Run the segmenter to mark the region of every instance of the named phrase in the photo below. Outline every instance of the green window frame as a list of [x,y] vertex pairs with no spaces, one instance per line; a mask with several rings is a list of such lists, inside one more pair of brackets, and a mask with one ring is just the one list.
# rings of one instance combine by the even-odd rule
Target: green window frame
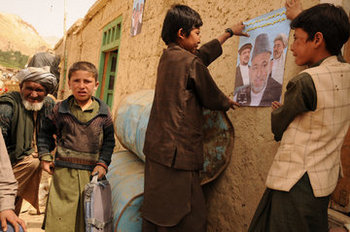
[[97,96],[103,101],[111,108],[113,104],[113,94],[116,81],[117,73],[118,62],[120,42],[122,26],[122,17],[120,16],[105,26],[102,32],[102,42],[100,52],[99,79],[99,86],[96,92],[96,96]]

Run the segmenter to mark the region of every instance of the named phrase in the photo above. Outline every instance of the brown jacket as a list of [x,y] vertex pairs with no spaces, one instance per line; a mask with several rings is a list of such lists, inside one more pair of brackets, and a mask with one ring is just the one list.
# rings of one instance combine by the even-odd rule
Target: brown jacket
[[203,166],[203,134],[202,130],[203,122],[203,116],[202,109],[203,107],[213,110],[221,110],[225,111],[229,109],[229,98],[225,96],[216,85],[207,68],[209,64],[222,54],[222,49],[218,40],[212,40],[201,47],[196,55],[187,51],[175,44],[171,44],[163,53],[160,59],[156,84],[154,101],[152,107],[145,140],[144,151],[147,158],[166,166],[186,170],[200,170]]

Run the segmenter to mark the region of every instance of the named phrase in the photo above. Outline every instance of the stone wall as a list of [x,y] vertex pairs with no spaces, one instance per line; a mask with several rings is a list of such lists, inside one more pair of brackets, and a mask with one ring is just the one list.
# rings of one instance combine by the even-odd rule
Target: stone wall
[[[166,12],[172,4],[177,3],[187,4],[199,12],[203,20],[204,24],[201,30],[201,42],[206,42],[222,33],[224,29],[240,21],[246,21],[284,6],[284,0],[269,0],[265,1],[255,0],[248,1],[238,0],[184,0],[180,1],[170,0],[146,0],[141,34],[130,38],[130,30],[132,7],[132,1],[120,0],[100,0],[104,3],[96,13],[87,17],[74,28],[69,29],[66,46],[67,50],[67,67],[77,60],[87,60],[99,66],[101,40],[103,27],[117,17],[122,16],[122,31],[119,52],[118,71],[114,94],[114,103],[112,109],[113,114],[121,99],[128,94],[143,89],[154,89],[158,60],[165,46],[160,37],[162,22]],[[208,210],[208,231],[246,231],[264,190],[265,179],[278,145],[274,140],[270,127],[270,115],[271,109],[267,107],[243,107],[227,112],[235,129],[234,148],[229,166],[225,171],[215,182],[205,186]],[[232,96],[234,85],[235,64],[237,59],[238,38],[234,37],[223,45],[224,54],[209,67],[211,73],[219,87],[228,95]],[[288,49],[285,70],[283,92],[288,81],[303,68],[295,65],[292,53]],[[302,0],[304,9],[317,4],[320,0]],[[64,88],[61,80],[61,89],[65,90],[61,96],[62,99],[70,94],[66,83]],[[63,55],[63,41],[55,47],[58,54]],[[291,31],[289,41],[291,46],[293,33]],[[118,144],[117,149],[123,149]]]

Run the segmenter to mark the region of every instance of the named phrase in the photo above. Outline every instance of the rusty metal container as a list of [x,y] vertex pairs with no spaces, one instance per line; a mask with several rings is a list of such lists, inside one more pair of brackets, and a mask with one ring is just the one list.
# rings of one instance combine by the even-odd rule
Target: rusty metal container
[[109,181],[111,186],[112,196],[113,224],[114,232],[136,232],[141,231],[142,225],[142,221],[140,209],[143,200],[144,182],[144,163],[134,154],[128,151],[120,151],[113,154],[111,163],[109,166],[109,170],[106,176]]
[[[137,155],[141,160],[145,161],[145,156],[143,152],[143,148],[147,126],[154,96],[154,90],[143,90],[127,96],[122,100],[117,110],[115,122],[117,137],[123,146]],[[201,173],[201,184],[205,184],[215,179],[228,165],[233,149],[233,140],[234,132],[232,124],[225,113],[220,111],[213,111],[205,110],[204,113],[205,122],[204,127],[204,165],[203,170]]]

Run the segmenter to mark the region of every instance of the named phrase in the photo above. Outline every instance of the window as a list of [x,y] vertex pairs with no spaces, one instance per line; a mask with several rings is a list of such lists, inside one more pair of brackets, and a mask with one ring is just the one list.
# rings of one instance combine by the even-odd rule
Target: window
[[98,89],[96,95],[110,107],[112,107],[113,101],[113,93],[117,75],[118,56],[118,52],[120,44],[121,24],[123,18],[119,17],[113,21],[106,26],[103,30],[102,36],[103,36],[102,40],[100,60],[99,79],[100,84]]

